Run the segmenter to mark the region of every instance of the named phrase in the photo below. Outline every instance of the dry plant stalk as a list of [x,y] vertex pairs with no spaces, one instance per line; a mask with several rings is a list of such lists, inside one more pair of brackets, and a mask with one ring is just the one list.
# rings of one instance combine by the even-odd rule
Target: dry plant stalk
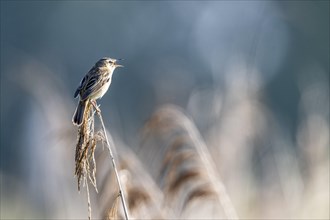
[[[118,173],[116,165],[112,151],[107,137],[106,132],[100,109],[95,104],[90,101],[88,101],[84,114],[83,121],[81,125],[78,130],[78,140],[76,145],[75,164],[75,175],[77,176],[78,184],[78,191],[80,191],[82,179],[85,187],[86,186],[88,205],[88,218],[91,219],[91,208],[89,192],[88,183],[88,179],[98,193],[96,182],[96,169],[95,152],[96,146],[99,141],[105,142],[108,148],[113,167],[116,175],[117,182],[119,189],[118,195],[122,198],[121,199],[125,215],[125,219],[128,220],[128,213],[124,195]],[[96,111],[102,125],[102,131],[95,133],[94,126],[94,119],[95,113]]]
[[105,138],[108,149],[109,150],[109,154],[111,158],[112,164],[115,172],[116,178],[118,184],[119,190],[119,195],[121,198],[123,208],[125,216],[125,219],[128,220],[128,211],[127,206],[125,201],[125,197],[122,189],[122,185],[120,181],[120,179],[116,165],[112,151],[110,146],[109,141],[107,137],[105,128],[103,120],[101,113],[102,112],[98,109],[97,108],[97,113],[101,122]]

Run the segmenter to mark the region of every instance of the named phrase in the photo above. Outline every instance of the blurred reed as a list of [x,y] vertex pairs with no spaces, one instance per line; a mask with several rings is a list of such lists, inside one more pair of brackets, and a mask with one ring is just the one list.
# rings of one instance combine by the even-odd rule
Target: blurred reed
[[[167,210],[162,207],[163,194],[143,167],[139,160],[133,152],[123,144],[119,143],[117,149],[119,163],[118,164],[119,173],[126,195],[130,217],[136,219],[168,219],[174,216],[170,214],[170,210]],[[118,207],[118,201],[116,191],[114,175],[105,168],[105,163],[107,163],[107,159],[103,153],[99,152],[97,161],[99,167],[103,167],[104,170],[98,175],[98,181],[101,185],[100,191],[100,195],[98,198],[98,204],[102,218],[109,219],[124,218],[123,210]]]
[[138,151],[138,154],[165,195],[164,200],[164,205],[172,210],[177,218],[187,219],[188,218],[198,218],[217,219],[221,218],[232,219],[237,219],[237,215],[222,183],[218,175],[215,170],[215,166],[205,144],[193,123],[177,106],[166,106],[160,108],[148,121],[144,127],[142,134],[141,146]]

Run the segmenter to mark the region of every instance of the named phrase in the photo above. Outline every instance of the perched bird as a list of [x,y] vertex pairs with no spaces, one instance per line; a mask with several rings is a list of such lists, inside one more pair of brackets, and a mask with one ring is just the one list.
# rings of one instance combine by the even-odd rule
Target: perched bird
[[84,77],[81,82],[74,95],[75,99],[79,94],[79,102],[72,119],[74,125],[80,126],[83,121],[84,113],[86,106],[89,101],[93,101],[93,102],[97,99],[101,98],[107,91],[111,83],[111,79],[114,71],[117,67],[124,67],[121,65],[117,64],[117,60],[111,58],[105,57],[100,59]]

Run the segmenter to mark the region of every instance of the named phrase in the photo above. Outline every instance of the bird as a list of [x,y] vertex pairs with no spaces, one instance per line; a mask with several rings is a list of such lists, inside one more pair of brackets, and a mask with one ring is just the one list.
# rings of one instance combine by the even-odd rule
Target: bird
[[115,59],[107,57],[103,57],[95,63],[95,64],[89,71],[82,79],[79,85],[74,94],[74,98],[77,98],[79,94],[79,101],[76,109],[72,119],[73,124],[77,126],[81,125],[83,121],[84,113],[86,106],[89,101],[95,102],[98,99],[102,98],[107,91],[111,83],[112,76],[114,71],[117,67],[124,67],[116,62],[122,59]]

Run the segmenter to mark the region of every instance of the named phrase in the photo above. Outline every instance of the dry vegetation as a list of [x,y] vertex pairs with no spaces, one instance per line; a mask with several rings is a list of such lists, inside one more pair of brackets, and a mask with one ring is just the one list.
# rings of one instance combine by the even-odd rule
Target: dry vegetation
[[[118,173],[125,195],[130,217],[136,219],[220,219],[251,218],[272,219],[276,218],[313,219],[329,219],[329,119],[328,84],[321,82],[301,84],[301,95],[298,133],[295,140],[289,139],[286,129],[281,126],[271,110],[266,108],[259,96],[258,88],[243,84],[227,82],[227,88],[221,92],[217,89],[197,90],[191,95],[186,110],[173,105],[161,106],[146,122],[140,133],[136,146],[126,146],[117,136],[113,142],[109,130],[107,132],[117,165]],[[87,216],[85,195],[77,195],[77,188],[70,188],[72,184],[73,160],[76,159],[75,173],[78,178],[78,186],[92,184],[98,191],[89,189],[92,211],[92,218],[125,219],[119,195],[118,185],[109,154],[104,149],[104,134],[92,108],[85,113],[92,115],[78,130],[78,139],[76,139],[77,130],[69,120],[75,105],[63,97],[71,97],[67,94],[61,95],[55,81],[47,79],[47,70],[41,71],[42,75],[35,75],[41,68],[35,64],[25,67],[25,88],[32,94],[42,111],[46,120],[50,137],[39,148],[28,149],[41,155],[34,153],[35,160],[44,159],[45,174],[39,171],[38,176],[50,182],[55,181],[59,187],[48,187],[41,180],[36,183],[47,198],[53,198],[52,206],[56,212],[53,216],[57,218],[77,218],[76,216]],[[43,79],[43,87],[36,88],[28,83],[37,77]],[[49,103],[49,93],[53,97],[54,103]],[[235,79],[235,82],[244,82],[245,78]],[[55,147],[44,149],[45,144]],[[66,207],[60,206],[61,202],[65,201]],[[78,147],[74,156],[74,144]],[[63,123],[64,118],[69,119]]]

